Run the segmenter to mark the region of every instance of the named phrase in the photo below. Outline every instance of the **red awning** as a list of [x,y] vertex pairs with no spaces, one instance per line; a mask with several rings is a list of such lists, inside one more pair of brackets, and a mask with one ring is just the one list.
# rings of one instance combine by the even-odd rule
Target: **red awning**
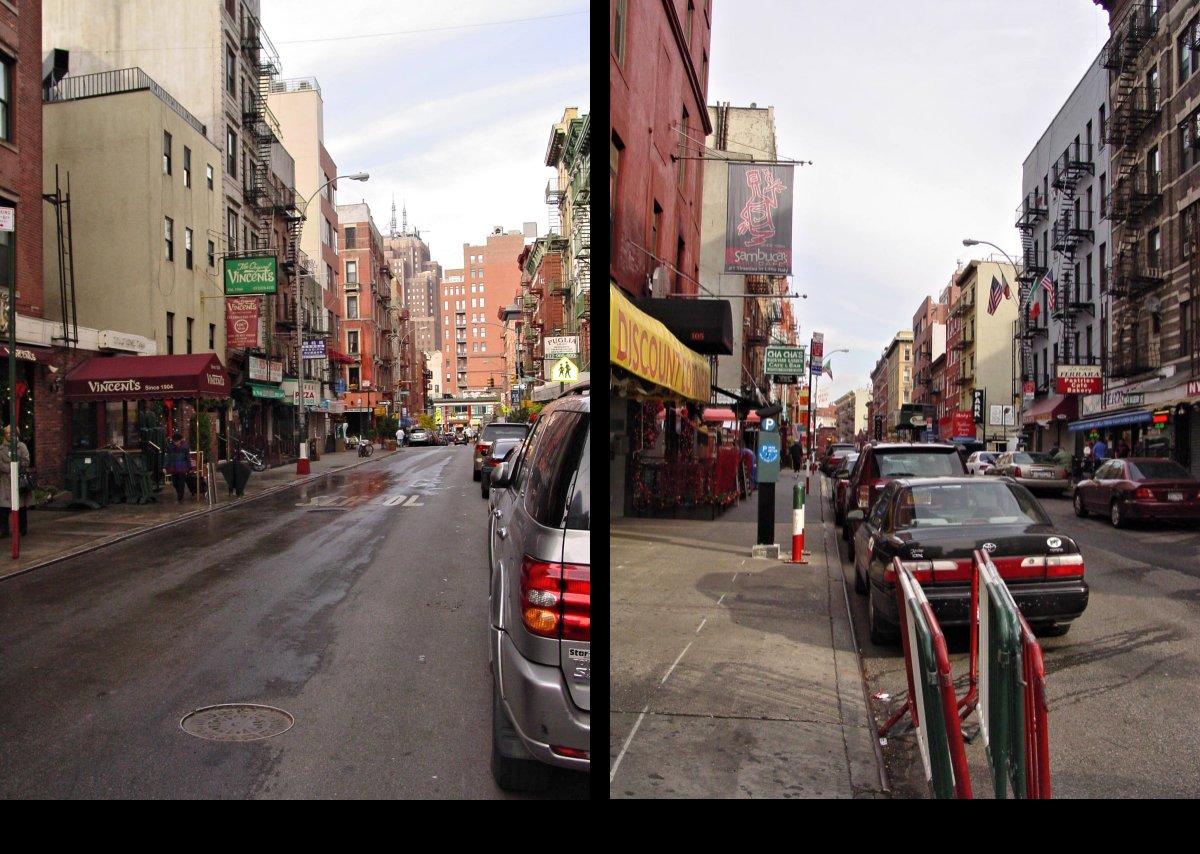
[[330,361],[348,364],[356,364],[359,360],[357,357],[348,355],[334,349],[330,348],[327,351],[327,356]]
[[737,421],[736,414],[730,408],[708,408],[704,411],[703,420],[712,422]]
[[1044,425],[1052,421],[1065,419],[1070,420],[1078,417],[1078,395],[1071,395],[1049,394],[1047,397],[1034,403],[1031,407],[1022,412],[1022,423],[1036,423]]
[[[53,351],[46,348],[34,347],[27,345],[17,344],[15,350],[17,360],[37,362],[41,364],[48,365],[52,364],[50,357]],[[7,359],[9,355],[9,348],[5,345],[0,345],[0,358]]]
[[198,398],[229,398],[231,385],[228,373],[214,353],[180,355],[93,357],[69,373],[63,382],[67,401],[89,401]]
[[761,422],[761,418],[757,414],[755,411],[751,411],[744,420],[744,423],[753,424],[757,424]]

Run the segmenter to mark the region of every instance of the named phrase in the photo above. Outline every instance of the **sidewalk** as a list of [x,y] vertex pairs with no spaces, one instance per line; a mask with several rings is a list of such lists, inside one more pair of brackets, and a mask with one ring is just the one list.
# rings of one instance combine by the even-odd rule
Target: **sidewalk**
[[405,451],[384,451],[377,445],[372,457],[360,458],[355,450],[321,454],[320,460],[309,460],[310,474],[298,477],[296,461],[261,472],[252,472],[241,498],[231,495],[222,476],[218,474],[215,483],[210,482],[212,505],[208,496],[192,496],[185,490],[185,501],[178,503],[169,479],[152,503],[142,505],[118,503],[96,509],[63,509],[63,500],[57,500],[48,507],[28,510],[29,533],[19,539],[19,558],[12,559],[12,539],[0,539],[0,578],[20,573],[101,547],[200,514],[225,510],[278,491],[320,478],[328,473],[370,462]]
[[[791,564],[794,473],[785,469],[775,487],[775,542],[780,545],[780,560],[751,557],[757,536],[758,493],[710,521],[632,518],[614,519],[611,528],[611,620],[610,796],[616,798],[721,798],[728,797],[887,798],[853,635],[828,501],[817,494],[805,503],[805,564]],[[822,480],[818,472],[809,481],[815,491]]]

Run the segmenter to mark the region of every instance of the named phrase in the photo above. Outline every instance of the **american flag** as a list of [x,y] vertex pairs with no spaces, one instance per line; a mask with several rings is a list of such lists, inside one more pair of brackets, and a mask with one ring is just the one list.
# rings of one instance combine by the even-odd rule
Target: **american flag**
[[1003,298],[1003,289],[995,276],[993,276],[987,310],[989,315],[993,314]]
[[1047,297],[1047,305],[1049,310],[1054,311],[1056,300],[1055,296],[1054,281],[1052,271],[1048,271],[1041,281],[1040,286],[1046,291]]

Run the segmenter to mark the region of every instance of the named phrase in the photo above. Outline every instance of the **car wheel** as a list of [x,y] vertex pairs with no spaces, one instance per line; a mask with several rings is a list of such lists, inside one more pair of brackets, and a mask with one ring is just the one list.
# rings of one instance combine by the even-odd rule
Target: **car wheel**
[[868,592],[868,610],[869,636],[872,643],[879,645],[889,644],[894,642],[897,635],[896,629],[882,622],[882,617],[876,606],[876,601],[878,594],[876,589],[873,585]]
[[478,470],[474,470],[473,473],[473,480],[476,481],[480,481],[481,478],[480,473]]
[[499,698],[498,691],[494,683],[493,690],[493,725],[491,766],[494,779],[500,788],[511,791],[536,792],[546,790],[550,781],[550,767],[533,759],[520,759],[504,755],[502,745],[509,747],[510,753],[515,745],[519,745],[519,738],[505,714]]
[[481,492],[482,498],[486,500],[489,495],[489,489],[487,481],[483,480],[481,483]]
[[1110,513],[1110,519],[1114,528],[1121,528],[1127,526],[1127,522],[1123,514],[1119,501],[1114,500],[1111,506]]
[[856,593],[861,594],[867,594],[867,585],[865,580],[858,570],[857,562],[854,563],[854,588]]
[[846,526],[847,533],[848,553],[848,557],[853,560],[855,556],[854,535],[854,531],[852,526]]
[[1082,495],[1077,491],[1075,492],[1073,503],[1075,515],[1080,518],[1087,518],[1088,512],[1084,505]]

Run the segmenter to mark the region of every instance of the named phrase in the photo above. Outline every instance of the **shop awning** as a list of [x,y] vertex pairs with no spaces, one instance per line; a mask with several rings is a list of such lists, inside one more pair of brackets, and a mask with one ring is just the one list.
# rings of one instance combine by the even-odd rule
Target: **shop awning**
[[355,364],[359,362],[359,357],[349,355],[329,347],[327,354],[329,361],[347,364]]
[[704,411],[703,420],[711,422],[735,421],[738,418],[732,409],[724,408],[714,408],[710,407]]
[[[53,351],[46,348],[35,347],[21,344],[17,344],[15,350],[17,360],[36,362],[44,365],[48,365],[52,364],[50,356]],[[9,348],[5,345],[0,345],[0,358],[7,360],[9,353]]]
[[231,385],[228,373],[216,355],[211,353],[177,355],[93,357],[76,368],[65,377],[64,386],[66,400],[78,402],[87,401],[204,398],[229,398]]
[[1152,421],[1152,412],[1144,409],[1136,409],[1110,413],[1073,422],[1068,427],[1069,432],[1078,432],[1109,427],[1124,426],[1141,423],[1146,423]]
[[693,351],[708,355],[733,355],[733,330],[731,306],[728,300],[712,299],[676,299],[641,299],[636,301],[637,308],[664,324],[669,331]]
[[1055,420],[1076,418],[1078,413],[1078,395],[1071,395],[1050,394],[1045,398],[1035,402],[1030,408],[1022,412],[1022,423],[1037,423],[1043,425]]
[[748,424],[757,424],[761,423],[761,419],[757,412],[751,411],[743,421]]
[[278,386],[258,384],[260,383],[247,382],[244,386],[250,389],[253,397],[268,399],[283,400],[287,398],[286,393]]
[[610,283],[610,363],[688,400],[706,402],[710,396],[711,370],[709,364],[702,356],[683,345],[663,324],[637,309],[615,284]]

